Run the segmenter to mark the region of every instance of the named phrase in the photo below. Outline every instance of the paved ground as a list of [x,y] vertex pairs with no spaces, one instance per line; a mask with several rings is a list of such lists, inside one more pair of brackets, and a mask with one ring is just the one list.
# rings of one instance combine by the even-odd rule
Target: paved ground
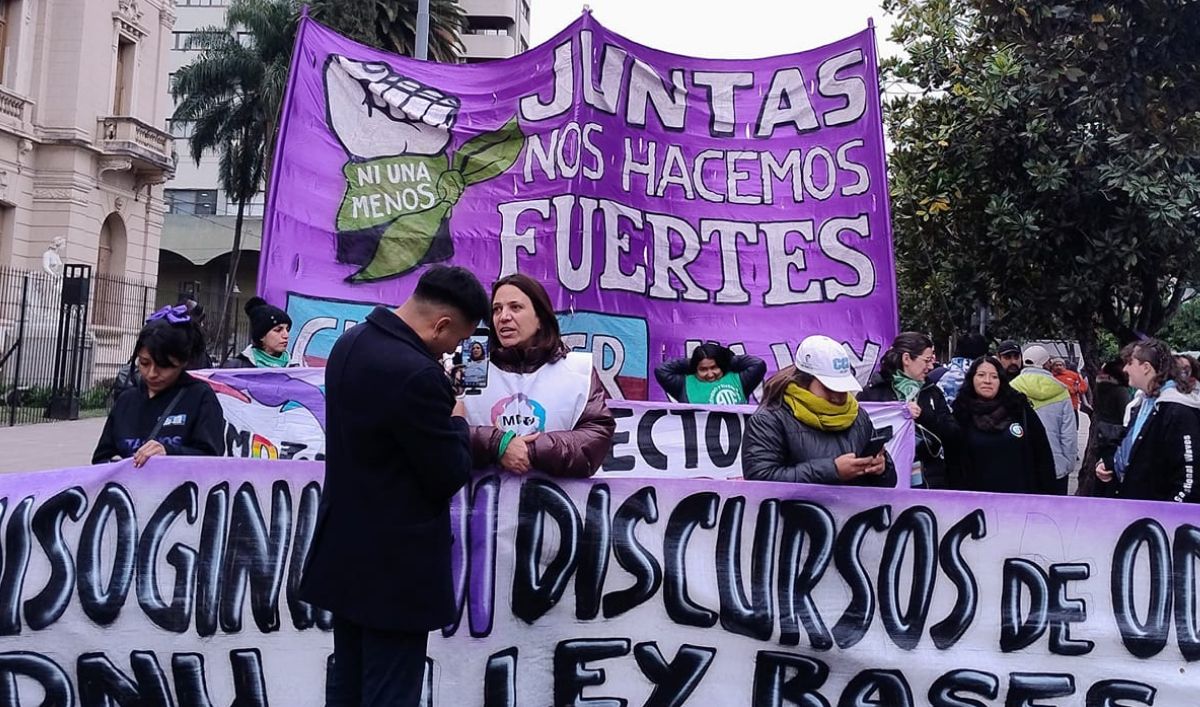
[[88,465],[105,421],[104,417],[74,421],[0,427],[0,472],[32,471]]

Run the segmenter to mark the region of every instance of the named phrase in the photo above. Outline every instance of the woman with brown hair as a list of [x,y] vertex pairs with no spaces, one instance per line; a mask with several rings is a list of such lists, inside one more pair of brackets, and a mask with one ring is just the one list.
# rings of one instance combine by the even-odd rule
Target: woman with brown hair
[[1194,389],[1192,381],[1183,377],[1169,346],[1161,340],[1148,339],[1127,345],[1121,354],[1130,385],[1138,391],[1126,412],[1126,431],[1112,459],[1103,459],[1096,465],[1096,478],[1103,484],[1117,483],[1115,495],[1120,498],[1200,503],[1200,493],[1196,481],[1196,449],[1200,442],[1200,397]]
[[802,342],[797,353],[796,364],[780,371],[765,386],[762,404],[746,423],[742,450],[743,478],[754,480],[888,487],[897,486],[896,470],[886,450],[865,458],[858,453],[867,447],[875,431],[869,416],[859,406],[853,394],[862,390],[851,369],[848,356],[841,344],[825,336],[810,336]]
[[534,469],[554,476],[587,477],[595,473],[610,450],[616,423],[606,404],[606,395],[592,364],[590,352],[570,352],[562,340],[558,323],[548,295],[542,285],[524,274],[512,274],[494,283],[492,294],[491,358],[487,384],[479,393],[463,397],[467,421],[471,426],[471,448],[476,467],[496,464],[513,473],[522,474]]
[[935,358],[933,342],[928,335],[917,332],[901,332],[883,356],[878,373],[873,376],[866,389],[857,398],[864,402],[878,402],[897,401],[906,402],[916,430],[916,446],[912,477],[913,488],[946,488],[948,478],[947,447],[953,457],[961,431],[960,427],[940,387],[928,379]]

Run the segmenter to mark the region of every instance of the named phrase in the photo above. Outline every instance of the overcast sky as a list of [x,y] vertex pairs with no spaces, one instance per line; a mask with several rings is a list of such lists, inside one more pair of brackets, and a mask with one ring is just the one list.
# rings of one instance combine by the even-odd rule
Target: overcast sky
[[[588,4],[596,20],[610,29],[639,43],[670,52],[707,58],[752,58],[790,53],[822,45],[864,29],[870,17],[874,18],[882,54],[892,53],[885,45],[891,22],[881,9],[879,0],[667,0],[590,0]],[[579,16],[583,3],[572,0],[531,0],[531,39],[533,44],[541,44]]]

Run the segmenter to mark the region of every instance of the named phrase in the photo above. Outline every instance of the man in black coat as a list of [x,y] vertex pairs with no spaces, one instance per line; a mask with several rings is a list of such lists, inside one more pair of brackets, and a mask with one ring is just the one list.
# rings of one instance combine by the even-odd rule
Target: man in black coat
[[313,537],[300,588],[301,597],[334,615],[334,656],[327,675],[326,705],[418,705],[421,696],[428,632],[449,624],[453,620],[454,600],[451,577],[449,500],[468,480],[471,465],[467,422],[456,413],[455,396],[438,357],[451,351],[489,315],[489,299],[477,279],[464,268],[438,266],[423,274],[411,298],[394,312],[379,306],[336,342],[326,366],[327,434],[325,480]]

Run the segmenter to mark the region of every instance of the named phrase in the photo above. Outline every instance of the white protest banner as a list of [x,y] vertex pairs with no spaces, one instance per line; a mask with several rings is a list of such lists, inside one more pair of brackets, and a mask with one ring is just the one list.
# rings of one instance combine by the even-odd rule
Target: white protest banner
[[[746,418],[756,409],[752,406],[706,406],[613,400],[608,402],[617,424],[612,451],[601,467],[601,476],[694,477],[741,478],[741,442]],[[262,458],[323,460],[324,456],[324,368],[291,368],[287,369],[243,369],[191,372],[208,383],[216,390],[227,422],[226,453],[230,456]],[[877,429],[891,427],[894,436],[887,446],[898,470],[910,469],[914,455],[914,424],[903,403],[861,403]],[[899,473],[902,484],[909,475]]]
[[[453,500],[454,576],[460,619],[430,641],[425,707],[580,705],[917,706],[1175,707],[1195,704],[1200,647],[1196,577],[1200,562],[1200,531],[1194,506],[1095,499],[846,488],[705,479],[553,479],[488,473],[478,477]],[[0,477],[3,570],[0,574],[0,707],[316,706],[323,703],[324,669],[331,649],[330,616],[301,601],[295,592],[311,537],[323,470],[318,463],[159,457],[140,470],[128,463]]]

